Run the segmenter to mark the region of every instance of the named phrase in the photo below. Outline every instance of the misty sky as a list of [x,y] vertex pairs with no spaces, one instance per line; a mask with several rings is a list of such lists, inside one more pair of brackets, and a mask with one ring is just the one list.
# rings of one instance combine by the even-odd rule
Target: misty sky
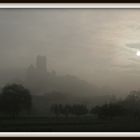
[[15,71],[26,69],[31,63],[35,64],[35,57],[39,54],[47,56],[48,62],[48,67],[49,71],[54,69],[59,74],[70,74],[75,75],[96,85],[103,87],[111,87],[115,89],[125,90],[140,89],[140,57],[136,56],[136,52],[140,49],[140,10],[132,9],[10,9],[0,9],[0,76],[13,76]]

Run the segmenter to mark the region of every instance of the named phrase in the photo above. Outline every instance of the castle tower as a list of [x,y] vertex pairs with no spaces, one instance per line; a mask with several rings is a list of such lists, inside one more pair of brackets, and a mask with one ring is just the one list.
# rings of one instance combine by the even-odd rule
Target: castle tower
[[36,61],[36,66],[37,70],[41,72],[42,73],[47,73],[47,63],[46,56],[39,56],[41,55],[37,56]]
[[45,90],[46,92],[47,78],[48,78],[47,65],[46,56],[40,56],[40,55],[36,57],[36,63],[34,67],[34,65],[30,65],[27,70],[27,74],[25,75],[27,75],[25,85],[30,89],[33,94],[38,94],[39,96],[39,94],[44,92]]

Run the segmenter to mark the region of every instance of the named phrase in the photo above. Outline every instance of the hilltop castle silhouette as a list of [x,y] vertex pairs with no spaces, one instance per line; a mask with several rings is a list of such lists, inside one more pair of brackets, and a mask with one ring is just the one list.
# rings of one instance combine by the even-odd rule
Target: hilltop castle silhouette
[[36,62],[35,66],[32,64],[28,67],[26,73],[25,84],[29,89],[35,93],[37,92],[38,94],[42,94],[43,92],[47,90],[48,92],[49,88],[49,81],[56,75],[55,71],[49,72],[48,73],[47,66],[47,60],[46,56],[42,56],[38,55],[36,58]]
[[47,69],[47,63],[46,56],[40,56],[40,55],[36,57],[36,65],[35,66],[31,64],[27,69],[27,80],[30,80],[35,78],[35,77],[39,78],[43,78],[45,75],[45,78],[48,72]]
[[81,80],[75,76],[67,74],[68,75],[63,75],[61,76],[56,74],[56,73],[53,69],[50,73],[48,70],[47,64],[47,60],[46,56],[42,56],[38,55],[36,58],[36,62],[35,65],[31,64],[27,69],[26,72],[26,76],[24,81],[24,85],[28,88],[29,88],[32,94],[37,95],[42,95],[48,93],[54,92],[67,93],[73,94],[78,93],[82,94],[83,92],[88,93],[86,92],[91,92],[92,86],[87,83],[86,81],[82,80]]

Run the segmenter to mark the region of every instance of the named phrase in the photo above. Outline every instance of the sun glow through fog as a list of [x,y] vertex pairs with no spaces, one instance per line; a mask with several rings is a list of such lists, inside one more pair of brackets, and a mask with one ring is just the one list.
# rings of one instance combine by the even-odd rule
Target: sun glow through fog
[[136,53],[137,56],[140,56],[140,52],[139,49]]

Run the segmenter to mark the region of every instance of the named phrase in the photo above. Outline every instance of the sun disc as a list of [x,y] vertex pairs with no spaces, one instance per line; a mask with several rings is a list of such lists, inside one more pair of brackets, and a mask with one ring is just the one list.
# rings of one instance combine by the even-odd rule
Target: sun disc
[[140,51],[137,51],[136,54],[138,56],[140,56]]

